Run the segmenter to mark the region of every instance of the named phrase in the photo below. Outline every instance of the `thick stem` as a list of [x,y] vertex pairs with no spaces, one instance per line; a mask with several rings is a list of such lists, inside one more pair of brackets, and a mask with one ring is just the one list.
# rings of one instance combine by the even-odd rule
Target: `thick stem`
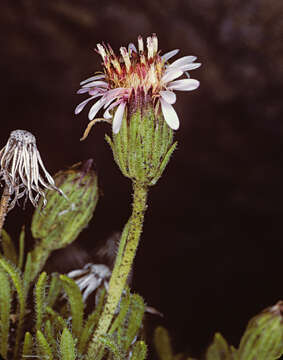
[[130,223],[128,236],[122,257],[118,263],[116,262],[112,274],[109,285],[107,300],[102,314],[99,320],[99,322],[88,350],[88,359],[95,359],[97,355],[102,350],[98,340],[101,335],[106,334],[111,323],[116,310],[123,291],[125,287],[127,279],[130,273],[142,230],[144,215],[146,209],[147,191],[147,186],[134,182],[133,185],[134,190],[133,199],[133,208]]
[[0,234],[2,234],[2,231],[6,216],[8,210],[8,206],[10,201],[10,196],[9,189],[7,185],[5,185],[3,193],[1,198],[0,205]]

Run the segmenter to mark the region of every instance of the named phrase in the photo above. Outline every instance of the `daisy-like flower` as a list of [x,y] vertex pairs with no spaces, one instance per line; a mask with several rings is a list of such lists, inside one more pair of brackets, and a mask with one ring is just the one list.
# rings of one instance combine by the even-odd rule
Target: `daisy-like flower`
[[62,191],[56,187],[53,179],[46,169],[43,163],[39,152],[36,145],[36,139],[31,133],[25,130],[16,130],[11,132],[10,136],[6,145],[0,152],[0,163],[1,167],[0,172],[0,180],[3,181],[9,190],[9,195],[13,197],[8,210],[11,210],[15,205],[18,200],[24,196],[29,199],[35,207],[37,207],[39,199],[43,197],[43,207],[47,203],[43,189],[50,189],[55,190],[63,195]]
[[[103,120],[112,123],[113,134],[117,134],[120,129],[124,113],[131,103],[131,99],[135,99],[141,94],[148,101],[152,102],[156,112],[161,108],[165,121],[171,129],[176,130],[179,128],[179,119],[177,114],[172,105],[176,102],[176,96],[175,91],[191,91],[199,87],[199,81],[194,79],[190,79],[188,72],[199,67],[201,64],[195,62],[196,56],[184,56],[171,63],[167,62],[179,52],[178,48],[162,55],[158,49],[158,37],[154,34],[147,38],[146,47],[141,36],[138,39],[138,49],[134,44],[130,43],[127,50],[124,46],[120,48],[120,56],[116,56],[110,45],[100,44],[97,45],[97,51],[103,59],[104,72],[95,75],[85,80],[80,83],[81,87],[78,91],[79,94],[88,93],[90,97],[78,105],[75,110],[76,114],[80,113],[89,101],[95,100],[95,102],[91,107],[88,115],[90,122],[85,132],[84,137],[86,137],[94,123],[99,120]],[[104,110],[103,118],[96,118],[97,113],[102,109]]]
[[102,284],[108,291],[109,280],[111,275],[111,271],[106,265],[102,264],[96,264],[88,263],[81,269],[74,270],[68,273],[67,276],[75,280],[81,291],[83,295],[83,301],[85,302],[91,293],[95,292]]
[[[109,267],[103,264],[97,264],[87,263],[82,269],[78,269],[70,271],[67,276],[75,281],[79,288],[83,296],[83,301],[86,302],[89,296],[102,286],[108,291],[110,278],[111,276],[111,271]],[[163,314],[161,313],[153,307],[149,306],[146,306],[146,312],[163,317]],[[96,300],[98,303],[98,298]]]

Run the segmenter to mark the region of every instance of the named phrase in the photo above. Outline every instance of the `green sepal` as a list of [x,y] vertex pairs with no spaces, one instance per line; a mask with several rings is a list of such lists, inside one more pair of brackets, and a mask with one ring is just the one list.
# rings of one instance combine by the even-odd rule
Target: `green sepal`
[[216,333],[213,340],[212,344],[208,347],[206,354],[206,360],[231,360],[232,358],[230,348],[227,342],[220,333]]
[[49,360],[53,360],[53,357],[52,350],[45,337],[42,333],[42,332],[38,330],[36,331],[37,349],[38,349],[37,351],[40,356],[41,354],[41,358],[44,359]]
[[161,163],[160,167],[158,170],[158,171],[155,176],[152,180],[149,185],[155,185],[159,179],[162,175],[162,174],[166,167],[170,159],[170,158],[177,146],[177,142],[175,142],[170,148],[166,154],[164,158]]
[[18,258],[17,253],[11,238],[7,232],[3,229],[2,231],[1,242],[2,247],[5,258],[11,262],[15,265],[17,265],[18,260],[16,259]]
[[12,296],[10,282],[7,274],[1,268],[0,273],[0,282],[1,286],[0,297],[0,331],[1,336],[0,347],[0,353],[5,360],[7,356],[8,347],[10,324],[10,316],[12,300]]
[[78,286],[74,280],[65,275],[60,275],[60,279],[62,283],[65,292],[69,300],[72,322],[72,331],[75,336],[78,337],[81,335],[82,326],[83,322],[83,318],[84,304],[81,292]]
[[75,360],[76,358],[75,342],[72,335],[68,329],[66,328],[65,328],[62,333],[60,343],[60,348],[61,360]]

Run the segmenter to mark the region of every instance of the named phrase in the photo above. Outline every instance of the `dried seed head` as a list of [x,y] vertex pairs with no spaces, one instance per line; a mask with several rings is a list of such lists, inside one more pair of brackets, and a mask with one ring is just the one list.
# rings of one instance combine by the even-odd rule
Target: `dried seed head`
[[43,163],[39,152],[36,146],[36,139],[33,134],[25,130],[16,130],[11,132],[10,136],[6,145],[0,152],[0,180],[4,182],[7,187],[8,185],[10,196],[13,197],[9,207],[9,211],[13,208],[18,200],[24,196],[26,196],[25,203],[28,197],[33,205],[37,208],[39,199],[43,197],[43,207],[47,203],[44,192],[44,189],[50,189],[58,191],[61,194],[63,194],[61,190],[56,187],[53,179],[46,169]]

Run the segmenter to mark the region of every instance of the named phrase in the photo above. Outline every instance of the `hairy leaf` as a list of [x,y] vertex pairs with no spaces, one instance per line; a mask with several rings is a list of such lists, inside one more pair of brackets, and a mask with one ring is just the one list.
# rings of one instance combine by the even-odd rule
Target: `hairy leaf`
[[19,240],[19,255],[18,264],[18,268],[22,270],[24,258],[24,253],[25,235],[25,226],[22,226],[22,227]]
[[0,272],[0,282],[1,286],[0,297],[0,317],[1,323],[0,321],[1,337],[0,350],[0,354],[5,358],[7,357],[8,345],[9,336],[10,318],[11,305],[12,301],[12,296],[10,282],[7,274],[2,270]]
[[98,339],[101,344],[103,344],[104,347],[113,354],[115,360],[123,360],[125,359],[124,354],[122,350],[110,335],[103,335],[98,338]]
[[154,335],[154,343],[156,351],[160,359],[161,360],[173,360],[173,353],[169,336],[168,332],[165,328],[161,327],[157,327],[155,330]]
[[41,331],[37,330],[36,334],[37,342],[38,353],[41,355],[42,359],[51,360],[53,360],[53,357],[51,348]]
[[[22,360],[28,360],[32,358],[33,341],[32,336],[29,332],[26,332],[25,335],[23,347],[22,358]],[[32,357],[29,357],[30,356]]]
[[1,239],[2,247],[5,258],[9,260],[11,262],[16,265],[17,263],[17,253],[14,246],[12,241],[11,238],[7,232],[3,229],[2,231],[2,235]]
[[47,280],[47,275],[44,271],[43,273],[41,273],[35,287],[34,293],[35,301],[36,321],[36,330],[38,330],[42,331],[43,325],[43,318],[45,310],[45,292]]
[[81,292],[76,282],[65,275],[60,275],[60,280],[62,281],[63,287],[67,295],[71,310],[72,324],[72,331],[76,337],[79,337],[81,333],[83,321],[83,317],[84,305]]
[[17,356],[19,347],[20,339],[22,334],[22,330],[25,312],[26,300],[23,284],[19,270],[14,267],[16,266],[13,265],[8,261],[2,257],[0,257],[0,268],[2,268],[9,276],[16,290],[17,295],[19,304],[19,315],[16,333],[14,351],[15,356]]
[[147,351],[147,346],[144,341],[140,341],[136,342],[133,348],[132,353],[131,360],[144,360],[146,359]]
[[75,343],[71,333],[70,332],[66,327],[63,331],[61,338],[60,345],[60,349],[61,359],[64,360],[75,360],[76,358]]
[[99,301],[96,307],[94,312],[89,315],[87,320],[85,324],[81,335],[79,339],[78,351],[83,354],[86,349],[86,346],[90,340],[91,337],[93,333],[95,327],[99,319],[102,309],[105,296],[105,289],[103,289],[100,294]]
[[145,309],[145,305],[142,297],[137,294],[135,294],[131,295],[130,313],[128,317],[127,318],[126,329],[124,339],[125,337],[124,346],[124,350],[128,350],[134,339],[137,335],[142,325],[142,321]]
[[54,273],[51,275],[51,279],[48,294],[46,299],[46,303],[49,307],[53,307],[61,291],[62,284],[59,278],[59,274],[58,273]]

